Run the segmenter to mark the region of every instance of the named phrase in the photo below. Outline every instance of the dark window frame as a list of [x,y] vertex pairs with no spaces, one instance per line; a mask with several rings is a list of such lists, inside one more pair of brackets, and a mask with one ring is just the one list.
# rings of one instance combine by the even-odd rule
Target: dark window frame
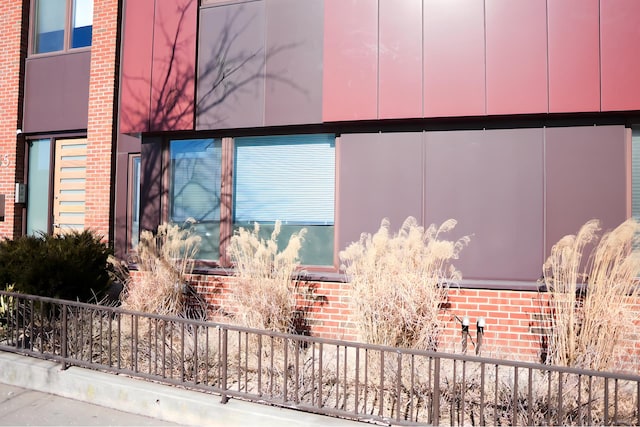
[[[197,139],[207,139],[211,138],[221,140],[222,149],[221,164],[220,195],[220,224],[219,249],[220,257],[216,260],[198,259],[196,263],[196,271],[204,272],[232,266],[227,254],[229,243],[234,231],[234,223],[233,206],[235,186],[234,180],[235,148],[235,137],[213,137],[205,135],[198,135]],[[170,201],[171,171],[170,146],[172,141],[195,139],[194,136],[163,137],[162,146],[162,180],[163,196],[161,202],[161,222],[166,222],[170,220]],[[306,271],[310,271],[330,274],[337,273],[339,269],[336,233],[337,232],[336,209],[337,198],[333,205],[334,214],[333,228],[334,238],[332,248],[332,257],[333,261],[331,265],[304,265]],[[335,170],[334,193],[337,192],[338,182],[337,176],[338,170],[337,145],[340,139],[339,135],[335,133],[334,138],[335,159]],[[278,136],[276,135],[260,135],[255,136]]]

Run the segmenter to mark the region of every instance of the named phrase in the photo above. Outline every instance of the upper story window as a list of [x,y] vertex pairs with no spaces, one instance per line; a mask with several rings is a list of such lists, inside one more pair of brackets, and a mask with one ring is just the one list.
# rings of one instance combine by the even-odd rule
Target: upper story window
[[93,0],[34,0],[34,16],[32,52],[37,54],[61,51],[91,46],[93,18]]

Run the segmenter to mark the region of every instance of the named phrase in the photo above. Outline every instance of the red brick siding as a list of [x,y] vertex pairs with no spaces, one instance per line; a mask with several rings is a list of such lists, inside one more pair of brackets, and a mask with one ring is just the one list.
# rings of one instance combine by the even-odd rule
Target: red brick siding
[[22,209],[20,204],[17,208],[14,202],[15,182],[23,182],[24,160],[24,139],[15,132],[20,128],[22,110],[23,88],[22,83],[24,70],[23,65],[23,59],[26,52],[26,38],[25,25],[28,8],[20,1],[5,1],[0,3],[0,27],[2,31],[0,35],[0,184],[0,194],[5,195],[5,221],[0,223],[0,238],[6,237],[11,238],[21,233],[22,225]]
[[112,145],[114,141],[114,105],[116,105],[116,93],[118,26],[119,15],[118,0],[94,0],[94,13],[89,96],[89,111],[87,135],[88,142],[86,188],[86,207],[85,226],[106,237],[109,236],[112,163]]
[[[477,337],[476,321],[483,316],[486,322],[481,352],[483,356],[535,362],[541,361],[541,354],[545,351],[543,343],[548,324],[548,294],[534,291],[518,291],[461,289],[451,288],[441,313],[445,326],[439,338],[439,350],[458,353],[462,352],[461,327],[460,320],[465,316],[469,317],[470,323],[467,353],[474,354]],[[313,284],[315,297],[307,314],[311,335],[316,337],[357,341],[357,334],[349,308],[349,283],[319,282]],[[235,279],[230,277],[195,275],[192,283],[198,293],[208,301],[211,321],[229,322],[229,315],[234,310],[227,300],[226,296]],[[619,348],[627,370],[640,368],[640,335],[631,332],[623,341]],[[640,314],[640,300],[635,305],[634,312]],[[640,331],[640,316],[636,316],[635,322]]]

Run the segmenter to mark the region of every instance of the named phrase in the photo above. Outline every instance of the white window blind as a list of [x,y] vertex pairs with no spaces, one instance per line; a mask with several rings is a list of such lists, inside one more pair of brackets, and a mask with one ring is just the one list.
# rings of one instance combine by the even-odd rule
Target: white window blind
[[234,195],[234,222],[271,222],[279,220],[285,224],[332,225],[334,221],[335,155],[335,137],[331,135],[303,135],[239,138],[235,140],[234,173],[235,190]]

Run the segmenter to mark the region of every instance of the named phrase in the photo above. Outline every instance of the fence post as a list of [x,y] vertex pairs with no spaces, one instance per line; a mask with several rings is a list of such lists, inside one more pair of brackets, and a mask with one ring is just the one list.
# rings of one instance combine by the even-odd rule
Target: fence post
[[431,419],[431,425],[439,425],[439,416],[440,394],[440,363],[441,361],[439,357],[434,358],[434,375],[432,397],[432,406],[431,410],[432,414]]
[[225,327],[222,330],[222,390],[223,390],[222,394],[221,403],[226,404],[230,398],[224,393],[227,389],[228,363],[228,331]]
[[61,349],[62,365],[61,369],[65,370],[69,367],[66,361],[67,355],[67,347],[68,343],[67,340],[68,336],[67,332],[67,305],[62,303],[62,314],[61,337],[61,341],[60,345]]

